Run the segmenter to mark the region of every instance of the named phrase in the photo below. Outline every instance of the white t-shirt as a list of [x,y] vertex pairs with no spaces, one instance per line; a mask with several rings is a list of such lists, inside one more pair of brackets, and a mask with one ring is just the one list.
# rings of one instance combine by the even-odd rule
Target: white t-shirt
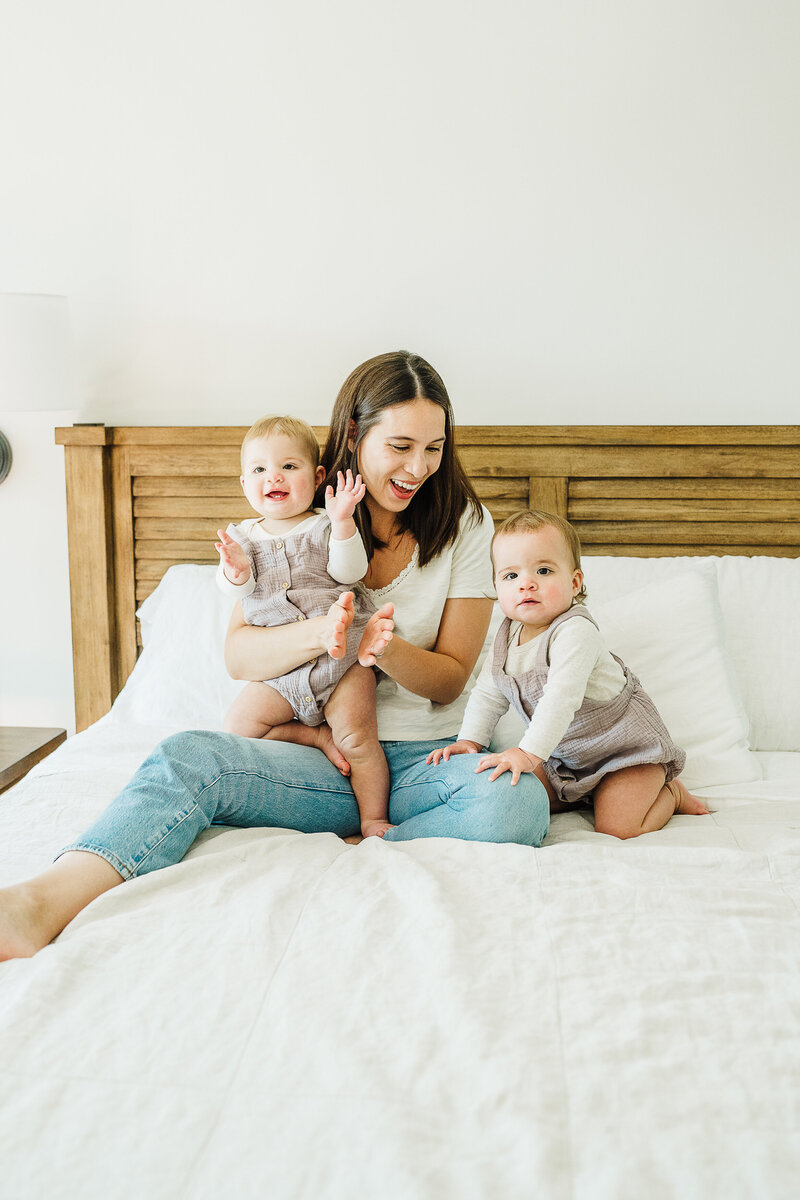
[[[454,542],[422,569],[418,564],[418,547],[407,567],[388,585],[380,589],[363,588],[377,608],[390,600],[395,606],[394,620],[396,635],[426,651],[435,646],[445,602],[452,598],[494,598],[493,579],[489,549],[494,530],[491,514],[483,507],[483,522],[477,523],[469,506],[461,518],[459,534]],[[437,704],[402,687],[389,677],[381,674],[378,681],[377,698],[378,733],[381,740],[432,740],[454,736],[458,730],[467,699],[466,693],[449,705]]]

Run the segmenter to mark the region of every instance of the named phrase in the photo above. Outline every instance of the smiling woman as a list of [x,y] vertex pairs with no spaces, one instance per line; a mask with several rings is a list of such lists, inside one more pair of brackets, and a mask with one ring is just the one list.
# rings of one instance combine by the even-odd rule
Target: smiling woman
[[[356,517],[369,556],[383,537],[375,522],[397,532],[409,532],[419,547],[419,564],[423,567],[456,538],[460,516],[469,508],[478,518],[482,507],[456,452],[451,401],[441,377],[425,359],[403,351],[375,356],[355,369],[343,384],[333,410],[328,438],[322,457],[328,482],[341,470],[360,471],[369,491],[365,508]],[[425,505],[408,503],[425,482]]]
[[369,477],[371,502],[367,505],[373,517],[383,508],[389,513],[402,513],[419,488],[439,467],[446,438],[444,432],[445,419],[443,411],[426,399],[418,399],[387,409],[384,419],[373,425],[357,440],[357,423],[353,420],[348,446],[357,458],[363,458]]

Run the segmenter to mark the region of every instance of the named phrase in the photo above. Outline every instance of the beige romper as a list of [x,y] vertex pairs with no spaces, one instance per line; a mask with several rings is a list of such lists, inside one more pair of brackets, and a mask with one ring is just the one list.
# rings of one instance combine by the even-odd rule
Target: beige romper
[[[618,696],[606,701],[584,699],[561,741],[543,767],[559,799],[566,802],[576,802],[590,796],[603,776],[629,766],[655,763],[664,765],[667,782],[677,776],[685,765],[686,753],[675,745],[652,701],[637,678],[616,655],[611,655],[624,671],[626,684]],[[498,631],[493,648],[492,675],[495,686],[526,720],[530,720],[541,697],[549,672],[549,647],[554,630],[566,620],[585,619],[598,624],[583,605],[575,605],[553,621],[539,646],[533,668],[517,678],[510,675],[504,669],[512,623],[506,618]]]
[[[344,587],[327,573],[330,521],[324,518],[306,532],[294,536],[290,533],[280,540],[263,541],[250,539],[240,525],[230,524],[226,532],[240,544],[248,556],[256,583],[255,590],[241,601],[245,620],[251,625],[274,627],[323,615],[338,598]],[[288,701],[298,719],[308,726],[316,726],[324,721],[324,707],[344,673],[357,661],[357,652],[363,629],[375,608],[357,586],[355,593],[355,617],[348,636],[346,653],[343,659],[333,659],[326,653],[282,676],[265,681]]]

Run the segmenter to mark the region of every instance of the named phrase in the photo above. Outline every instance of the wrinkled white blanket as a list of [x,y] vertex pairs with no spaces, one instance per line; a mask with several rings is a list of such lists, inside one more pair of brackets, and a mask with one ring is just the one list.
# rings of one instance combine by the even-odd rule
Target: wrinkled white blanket
[[[581,812],[557,817],[541,850],[440,840],[349,846],[335,837],[270,830],[211,830],[177,867],[130,882],[98,899],[36,959],[0,964],[0,1197],[4,1200],[108,1197],[435,1200],[552,1200],[658,1200],[797,1196],[800,1161],[800,755],[764,755],[765,781],[705,793],[717,811],[709,818],[677,817],[665,830],[624,844],[597,834]],[[70,741],[0,800],[0,884],[39,869],[100,810],[165,730],[101,725]]]

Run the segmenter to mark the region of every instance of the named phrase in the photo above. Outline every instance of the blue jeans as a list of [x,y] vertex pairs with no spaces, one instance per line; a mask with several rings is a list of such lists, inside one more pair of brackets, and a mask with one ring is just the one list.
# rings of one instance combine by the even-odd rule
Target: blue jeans
[[[82,837],[64,850],[92,851],[104,858],[126,879],[179,862],[202,831],[213,825],[286,828],[307,832],[331,832],[346,837],[360,831],[359,810],[350,784],[319,750],[272,740],[255,740],[209,730],[178,733],[164,740],[143,763],[130,782]],[[524,775],[514,788],[507,773],[491,784],[488,771],[475,775],[478,756],[460,755],[436,767],[425,765],[427,753],[453,739],[426,742],[383,742],[391,776],[389,819],[397,826],[385,835],[384,841],[399,841],[422,837],[450,837],[468,840],[540,845],[548,830],[549,806],[543,785],[532,775]]]

